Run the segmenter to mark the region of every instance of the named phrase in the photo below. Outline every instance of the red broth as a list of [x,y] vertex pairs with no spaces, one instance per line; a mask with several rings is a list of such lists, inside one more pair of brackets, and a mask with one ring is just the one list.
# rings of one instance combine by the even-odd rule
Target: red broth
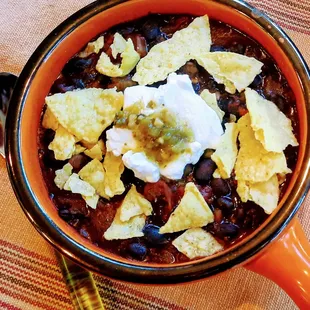
[[[183,178],[177,181],[162,179],[156,183],[146,183],[134,177],[133,172],[125,168],[122,177],[126,190],[122,195],[113,197],[110,201],[100,198],[96,210],[87,207],[81,195],[58,189],[54,183],[55,170],[60,169],[68,162],[55,160],[53,152],[47,149],[54,136],[54,132],[41,126],[38,135],[38,152],[42,171],[50,196],[60,217],[92,243],[108,251],[128,259],[156,263],[172,263],[185,262],[190,260],[172,245],[172,241],[183,232],[161,235],[158,232],[159,227],[164,225],[184,194],[184,189],[187,182],[194,182],[214,214],[215,221],[202,228],[211,233],[226,249],[250,234],[264,222],[268,216],[261,207],[252,202],[242,203],[236,191],[237,183],[233,175],[229,180],[215,179],[211,176],[217,167],[208,154],[204,155],[196,165],[189,165],[185,167]],[[250,87],[269,100],[273,101],[285,115],[291,119],[295,134],[298,140],[296,103],[294,95],[285,78],[266,51],[255,41],[227,25],[217,21],[210,20],[212,40],[211,51],[221,51],[234,52],[255,58],[264,63],[261,74],[256,77]],[[142,58],[152,46],[171,37],[174,32],[187,26],[195,17],[175,15],[150,15],[141,19],[117,26],[104,33],[105,43],[103,50],[110,55],[114,32],[120,32],[126,39],[130,37]],[[70,59],[51,88],[50,94],[61,93],[72,90],[94,87],[103,89],[116,87],[120,92],[130,86],[138,84],[130,79],[135,71],[122,78],[111,78],[98,73],[95,67],[100,54],[92,54],[86,58],[79,58],[77,55]],[[132,184],[136,185],[138,191],[153,204],[153,214],[147,218],[144,230],[144,237],[109,241],[105,240],[103,235],[113,221],[116,211]],[[247,112],[244,93],[229,94],[225,91],[224,86],[219,84],[201,67],[194,61],[189,61],[176,72],[180,74],[188,74],[192,81],[195,91],[199,94],[205,89],[216,94],[219,106],[225,113],[223,125],[228,121],[231,114],[238,119]],[[76,173],[92,159],[80,153],[69,160]],[[289,169],[294,170],[297,159],[298,147],[289,147],[285,151]],[[280,198],[289,182],[290,174],[281,186]],[[167,81],[153,84],[157,87]],[[105,131],[101,138],[105,141]]]

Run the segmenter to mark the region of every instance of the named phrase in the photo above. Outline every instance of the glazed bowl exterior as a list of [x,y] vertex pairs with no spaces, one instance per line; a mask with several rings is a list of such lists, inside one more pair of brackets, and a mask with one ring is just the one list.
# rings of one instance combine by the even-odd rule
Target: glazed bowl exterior
[[[91,271],[123,280],[146,283],[170,283],[183,282],[211,276],[245,262],[255,255],[278,236],[288,224],[300,206],[309,187],[309,125],[310,113],[309,106],[310,100],[309,71],[305,62],[294,45],[284,32],[265,15],[241,1],[225,0],[176,0],[172,1],[160,0],[112,0],[103,2],[96,1],[70,17],[52,32],[42,43],[31,57],[21,74],[14,92],[8,114],[6,141],[7,166],[15,193],[26,215],[39,232],[60,252]],[[149,13],[190,14],[200,16],[208,13],[209,17],[231,25],[255,39],[271,54],[287,79],[296,96],[299,121],[300,143],[298,161],[287,190],[274,214],[253,234],[235,246],[214,256],[186,263],[170,265],[159,265],[128,261],[105,251],[91,244],[60,218],[50,199],[41,173],[37,150],[37,133],[45,97],[66,62],[88,42],[100,33],[114,25],[144,16]]]

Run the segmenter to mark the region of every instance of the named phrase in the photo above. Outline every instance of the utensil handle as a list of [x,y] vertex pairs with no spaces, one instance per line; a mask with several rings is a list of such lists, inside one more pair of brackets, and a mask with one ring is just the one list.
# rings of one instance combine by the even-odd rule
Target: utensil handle
[[291,222],[286,230],[282,234],[279,239],[271,244],[257,257],[256,257],[246,265],[244,267],[268,278],[285,290],[287,294],[291,297],[300,309],[310,309],[310,244],[298,220],[295,217]]
[[102,303],[102,301],[91,273],[73,262],[67,258],[56,252],[63,276],[70,293],[75,309],[86,310],[104,310],[105,308]]

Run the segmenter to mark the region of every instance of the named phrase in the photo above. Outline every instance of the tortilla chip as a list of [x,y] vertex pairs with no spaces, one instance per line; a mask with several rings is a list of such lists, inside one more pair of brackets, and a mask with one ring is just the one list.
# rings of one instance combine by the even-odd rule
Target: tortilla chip
[[278,174],[277,177],[278,177],[278,181],[279,185],[283,184],[286,180],[286,174]]
[[94,53],[98,54],[100,51],[104,46],[104,36],[100,36],[97,40],[89,43],[88,44],[84,51],[81,52],[77,55],[82,58],[83,58],[87,57],[93,53]]
[[222,135],[218,146],[216,150],[212,155],[211,158],[216,164],[218,168],[217,171],[220,175],[221,178],[225,179],[230,178],[233,169],[236,161],[238,151],[237,146],[237,138],[239,131],[237,123],[226,123],[225,125],[226,129],[224,134]]
[[220,169],[216,169],[213,174],[213,178],[221,178],[221,176],[219,170]]
[[121,51],[121,55],[122,61],[120,66],[112,63],[110,57],[106,53],[102,52],[96,66],[96,70],[100,73],[110,77],[122,77],[130,73],[134,68],[139,61],[140,60],[140,56],[135,50],[132,40],[128,39],[125,44],[120,38],[121,35],[118,34],[118,37],[115,33],[114,41],[111,47],[112,49],[112,54],[115,59],[117,54]]
[[98,144],[100,148],[103,155],[107,154],[106,153],[106,148],[105,144],[103,140],[99,140],[97,144]]
[[152,47],[148,53],[138,64],[136,68],[137,70],[132,79],[142,85],[146,85],[165,80],[169,74],[176,71],[188,61],[192,59],[196,59],[196,55],[201,55],[210,51],[211,41],[211,37],[209,19],[207,15],[201,17],[195,18],[193,22],[187,27],[174,33],[171,39],[162,42]]
[[55,175],[56,175],[54,180],[55,184],[59,189],[63,189],[65,184],[69,178],[72,173],[73,167],[70,163],[68,163],[64,165],[63,168],[55,171]]
[[116,92],[116,89],[102,89],[91,88],[74,91],[70,91],[62,94],[59,93],[45,98],[46,103],[61,125],[80,140],[84,140],[89,143],[97,143],[100,135],[114,120],[115,116],[121,109],[123,105],[123,93],[119,92]]
[[121,180],[121,176],[124,170],[124,165],[120,156],[118,157],[114,156],[112,152],[107,152],[104,159],[103,165],[105,172],[104,189],[104,193],[103,197],[107,198],[112,198],[113,196],[122,194],[125,190],[124,184]]
[[193,228],[188,230],[174,240],[172,243],[178,250],[180,252],[184,254],[191,259],[208,256],[212,255],[222,250],[223,250],[223,246],[219,243],[216,240],[212,235],[201,228]]
[[115,33],[114,36],[114,40],[110,47],[111,49],[113,58],[116,59],[118,54],[120,54],[125,51],[127,45],[127,41],[125,40],[121,34],[117,33]]
[[266,151],[262,144],[255,137],[251,124],[250,115],[247,114],[240,118],[238,122],[240,147],[235,167],[236,179],[239,180],[248,181],[254,183],[268,181],[274,174],[281,173],[289,173],[292,171],[287,166],[286,159],[283,152],[279,153],[271,152]]
[[42,124],[43,127],[47,129],[51,129],[55,131],[58,129],[59,124],[56,118],[50,109],[47,107],[43,117]]
[[200,95],[205,102],[206,102],[208,106],[214,110],[218,116],[221,122],[222,122],[225,112],[220,109],[217,103],[216,94],[210,93],[208,89],[204,89]]
[[245,92],[247,106],[251,119],[251,124],[253,131],[254,129],[256,139],[259,140],[267,151],[281,153],[288,145],[297,146],[298,143],[294,135],[291,120],[285,116],[274,103],[265,99],[255,91],[249,88],[247,88]]
[[89,156],[90,158],[95,159],[102,160],[104,152],[103,154],[102,146],[103,147],[104,147],[104,143],[101,139],[97,144],[90,149],[88,149],[84,151],[85,155]]
[[214,216],[208,205],[194,183],[191,182],[186,184],[185,191],[184,195],[180,202],[178,206],[170,216],[167,223],[158,231],[161,233],[171,233],[180,231],[191,228],[197,228],[202,227],[214,221]]
[[90,196],[82,196],[82,197],[85,201],[87,205],[88,206],[92,208],[92,209],[96,209],[99,198],[99,195],[95,194],[95,195],[88,197]]
[[52,142],[49,144],[48,149],[54,151],[54,155],[56,160],[65,160],[71,158],[75,150],[75,137],[70,133],[63,127],[59,126],[57,130],[54,138]]
[[244,181],[238,181],[237,193],[238,193],[240,197],[243,202],[250,200],[254,202],[263,208],[266,214],[271,214],[276,208],[278,203],[279,197],[279,184],[277,175],[273,175],[270,179],[264,182],[253,183]]
[[111,225],[104,234],[104,238],[107,240],[130,239],[128,238],[140,237],[144,236],[143,229],[145,225],[145,222],[146,218],[144,215],[140,215],[132,217],[131,219],[123,223],[120,219],[120,208],[119,208],[116,213],[115,217]]
[[151,203],[147,200],[139,193],[136,190],[135,184],[134,186],[133,184],[131,188],[125,197],[121,205],[120,210],[120,219],[123,223],[131,219],[132,217],[143,214],[147,216],[151,215],[153,209]]
[[81,153],[85,151],[86,149],[86,148],[79,144],[75,144],[75,150],[73,154],[74,155],[80,154]]
[[235,93],[236,89],[240,92],[252,83],[255,78],[261,71],[263,63],[259,61],[252,57],[248,57],[240,54],[228,52],[213,52],[209,53],[205,53],[196,58],[197,62],[209,72],[214,78],[217,82],[224,85],[227,92],[231,93]]
[[83,195],[81,196],[85,196],[89,197],[94,195],[95,193],[95,189],[88,183],[80,179],[78,174],[74,173],[69,177],[69,178],[65,184],[64,187],[64,189],[72,192],[73,193],[77,193]]
[[90,184],[96,191],[100,196],[105,197],[105,185],[104,187],[105,173],[102,163],[97,159],[94,159],[86,165],[80,170],[78,174],[82,180],[83,180]]

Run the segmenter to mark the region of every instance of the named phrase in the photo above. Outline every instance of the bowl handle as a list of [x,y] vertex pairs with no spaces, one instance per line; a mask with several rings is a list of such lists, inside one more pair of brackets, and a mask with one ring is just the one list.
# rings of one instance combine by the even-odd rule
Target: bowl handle
[[300,309],[310,309],[310,244],[298,220],[294,218],[279,238],[269,246],[267,248],[263,253],[256,257],[246,265],[244,267],[268,278],[280,286],[294,301]]

